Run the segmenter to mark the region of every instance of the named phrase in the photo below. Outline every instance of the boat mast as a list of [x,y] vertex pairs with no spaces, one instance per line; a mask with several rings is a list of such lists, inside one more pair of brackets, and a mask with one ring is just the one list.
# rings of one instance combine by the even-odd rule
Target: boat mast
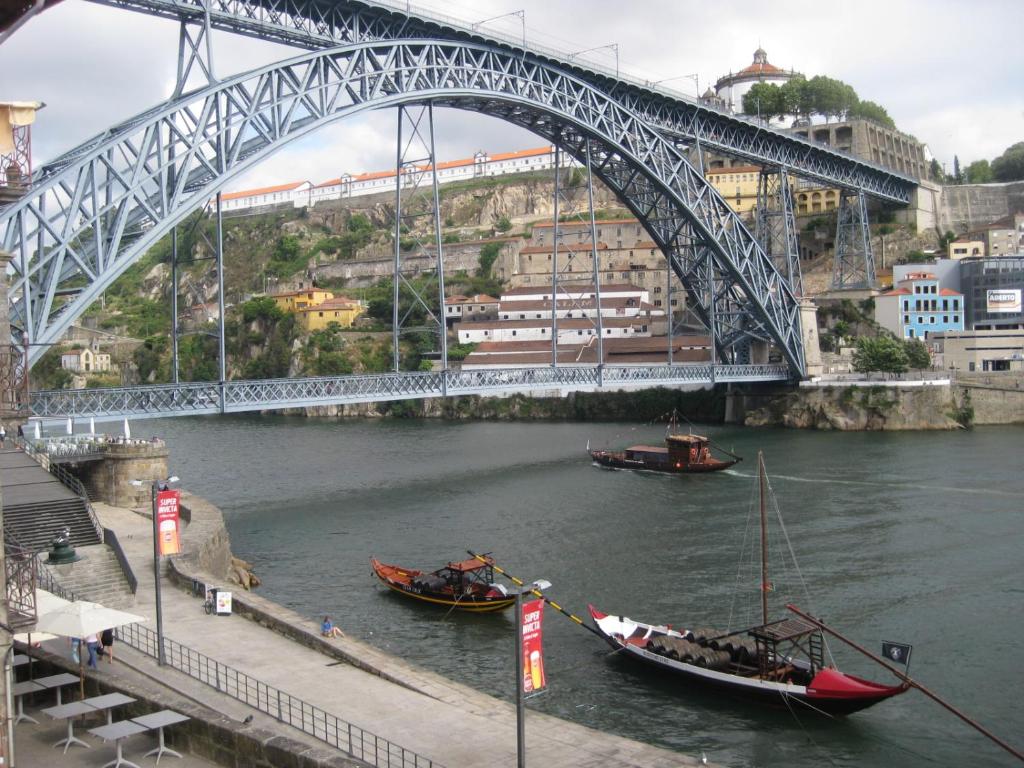
[[766,513],[765,496],[766,476],[763,458],[763,453],[758,451],[758,463],[760,498],[761,551],[761,585],[762,621],[765,626],[768,622],[768,597],[767,543],[766,526]]

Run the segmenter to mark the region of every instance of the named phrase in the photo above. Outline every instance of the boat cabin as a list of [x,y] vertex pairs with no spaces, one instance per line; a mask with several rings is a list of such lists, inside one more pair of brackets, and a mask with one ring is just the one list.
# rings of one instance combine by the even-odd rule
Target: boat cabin
[[709,439],[704,436],[688,434],[673,434],[666,437],[666,444],[670,461],[678,465],[686,466],[690,464],[701,464],[706,462],[710,455]]
[[[750,635],[755,639],[760,678],[767,679],[796,675],[812,679],[816,671],[824,667],[824,643],[820,628],[799,618],[788,618],[759,627],[750,631]],[[783,660],[801,658],[806,659],[810,666],[808,670],[795,669]]]
[[452,562],[432,573],[420,575],[413,580],[413,586],[429,591],[439,591],[448,586],[456,593],[466,593],[473,590],[474,586],[489,587],[494,583],[494,571],[492,562],[482,562],[474,557],[463,561]]

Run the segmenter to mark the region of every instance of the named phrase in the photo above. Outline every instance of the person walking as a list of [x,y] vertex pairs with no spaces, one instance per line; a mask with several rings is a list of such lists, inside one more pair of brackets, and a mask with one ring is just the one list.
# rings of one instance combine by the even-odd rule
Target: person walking
[[97,659],[97,651],[99,647],[99,640],[96,634],[90,634],[84,639],[88,650],[88,661],[87,665],[89,668],[96,669],[98,668]]
[[112,663],[113,657],[114,631],[111,627],[102,631],[100,638],[101,648],[101,654],[107,657],[108,663]]
[[0,449],[5,448],[6,430],[4,426],[0,423]]

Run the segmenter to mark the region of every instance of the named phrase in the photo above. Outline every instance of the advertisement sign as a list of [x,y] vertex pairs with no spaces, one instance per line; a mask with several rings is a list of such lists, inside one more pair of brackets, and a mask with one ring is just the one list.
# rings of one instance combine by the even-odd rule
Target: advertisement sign
[[527,694],[539,692],[545,688],[546,682],[543,664],[542,647],[542,623],[544,604],[544,600],[540,599],[522,604],[522,627],[523,669],[524,673],[522,682],[523,692]]
[[232,611],[232,593],[227,591],[219,590],[216,593],[215,614],[219,616],[231,615]]
[[156,508],[159,550],[160,556],[180,553],[180,519],[179,514],[180,492],[176,490],[165,490],[157,493]]
[[1022,309],[1022,293],[1021,289],[989,289],[987,292],[987,313],[1021,313]]

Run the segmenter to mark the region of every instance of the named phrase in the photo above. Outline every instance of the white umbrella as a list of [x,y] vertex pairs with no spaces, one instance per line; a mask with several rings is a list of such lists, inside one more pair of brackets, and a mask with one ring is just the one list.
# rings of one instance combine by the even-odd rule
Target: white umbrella
[[83,637],[100,633],[104,630],[128,624],[146,621],[145,617],[110,608],[88,601],[75,601],[38,616],[37,630],[67,637]]
[[66,432],[69,436],[73,434],[73,422],[71,417],[68,417],[66,423]]
[[123,422],[123,428],[124,436],[127,440],[131,438],[131,434],[128,420],[126,417]]
[[36,440],[41,440],[41,422],[37,420],[34,423],[34,435]]
[[95,435],[95,418],[91,416],[90,417],[90,435]]
[[[110,608],[88,601],[76,601],[39,616],[37,623],[37,630],[57,635],[83,639],[90,635],[99,635],[103,630],[147,620],[144,617]],[[84,680],[81,672],[86,651],[84,641],[79,647],[80,687],[84,699]]]

